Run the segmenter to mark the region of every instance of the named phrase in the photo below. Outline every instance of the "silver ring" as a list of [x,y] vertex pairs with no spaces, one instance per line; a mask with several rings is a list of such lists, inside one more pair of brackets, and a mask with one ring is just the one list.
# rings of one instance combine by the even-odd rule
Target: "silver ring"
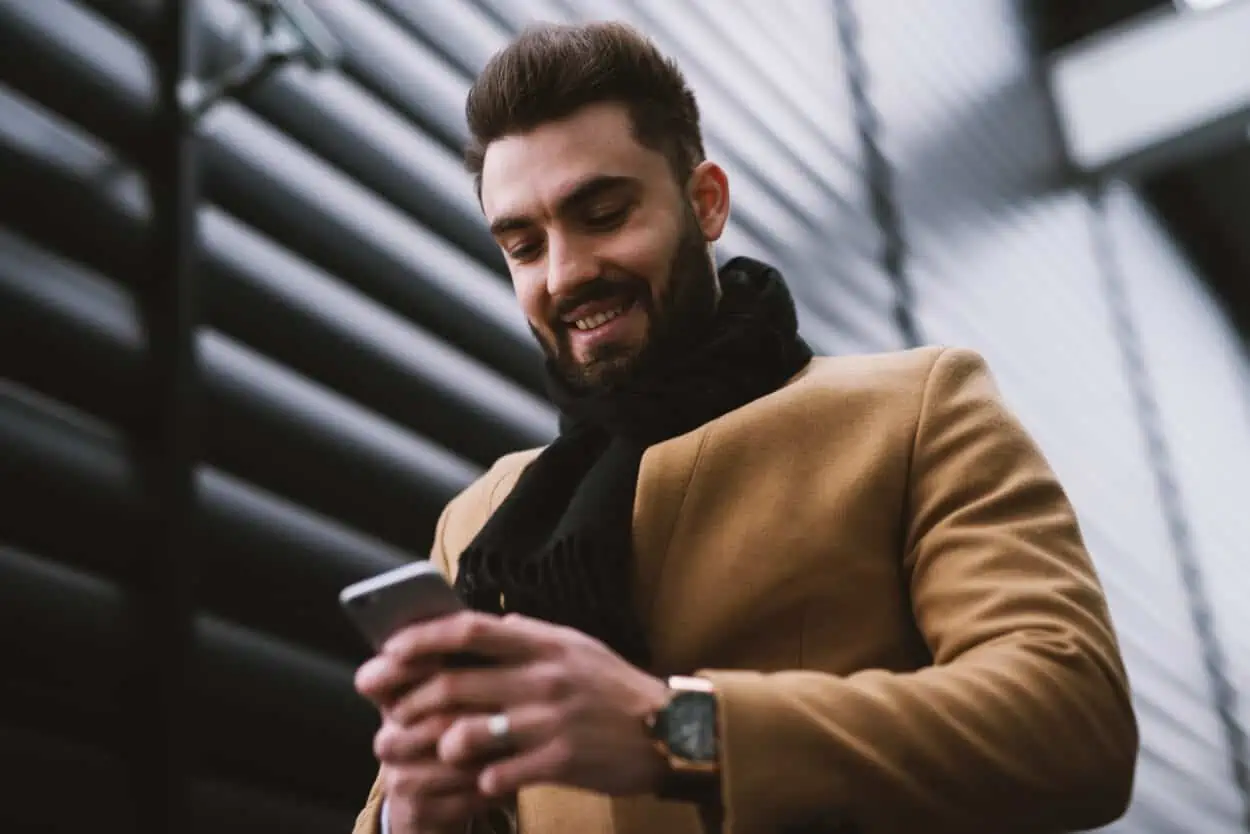
[[511,725],[509,716],[504,711],[490,716],[487,723],[487,730],[491,737],[498,741],[507,741],[511,733]]

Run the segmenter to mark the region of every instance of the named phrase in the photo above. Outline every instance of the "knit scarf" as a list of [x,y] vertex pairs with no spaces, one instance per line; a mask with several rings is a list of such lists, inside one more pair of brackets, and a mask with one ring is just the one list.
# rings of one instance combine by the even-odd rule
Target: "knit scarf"
[[780,273],[763,263],[739,256],[720,270],[722,294],[712,321],[679,351],[666,351],[662,361],[640,367],[625,385],[588,395],[574,390],[549,370],[549,394],[561,413],[561,434],[523,471],[514,488],[460,557],[456,588],[470,608],[498,614],[513,612],[574,628],[599,640],[639,667],[647,668],[651,659],[644,629],[630,596],[633,585],[632,521],[641,458],[648,446],[683,434],[776,390],[811,361],[812,351],[798,335],[795,305]]

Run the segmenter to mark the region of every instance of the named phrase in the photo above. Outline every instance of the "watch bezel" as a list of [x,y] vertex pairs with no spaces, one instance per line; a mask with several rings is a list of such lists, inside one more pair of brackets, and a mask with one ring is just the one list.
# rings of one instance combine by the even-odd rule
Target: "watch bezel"
[[[675,676],[667,681],[672,694],[668,702],[652,718],[650,729],[655,743],[666,759],[671,771],[679,775],[713,775],[719,771],[720,743],[718,704],[715,691],[710,681],[704,679]],[[682,700],[694,699],[706,703],[706,711],[711,723],[712,750],[711,757],[707,759],[691,758],[680,753],[674,748],[671,734],[672,730],[670,718],[675,704]]]

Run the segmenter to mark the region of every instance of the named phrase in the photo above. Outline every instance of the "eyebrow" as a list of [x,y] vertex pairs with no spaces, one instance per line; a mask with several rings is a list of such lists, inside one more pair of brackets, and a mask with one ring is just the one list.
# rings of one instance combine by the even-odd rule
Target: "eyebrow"
[[[577,185],[558,201],[557,213],[563,215],[571,214],[579,207],[605,194],[619,189],[636,187],[640,181],[634,177],[619,175],[598,175],[587,179]],[[508,233],[533,227],[536,223],[530,218],[523,215],[508,215],[496,219],[490,225],[490,233],[497,237]]]

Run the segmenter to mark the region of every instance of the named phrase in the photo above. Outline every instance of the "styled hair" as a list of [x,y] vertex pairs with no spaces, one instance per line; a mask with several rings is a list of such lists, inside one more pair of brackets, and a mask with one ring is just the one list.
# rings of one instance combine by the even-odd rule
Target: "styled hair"
[[675,62],[665,57],[648,38],[626,23],[595,22],[575,25],[543,24],[530,27],[490,59],[468,92],[465,111],[471,138],[464,155],[465,167],[473,174],[479,197],[484,156],[489,145],[500,138],[529,131],[545,123],[566,118],[587,105],[609,102],[623,104],[631,117],[634,138],[642,145],[665,155],[678,182],[684,184],[696,166],[705,159],[698,107],[693,93]]

